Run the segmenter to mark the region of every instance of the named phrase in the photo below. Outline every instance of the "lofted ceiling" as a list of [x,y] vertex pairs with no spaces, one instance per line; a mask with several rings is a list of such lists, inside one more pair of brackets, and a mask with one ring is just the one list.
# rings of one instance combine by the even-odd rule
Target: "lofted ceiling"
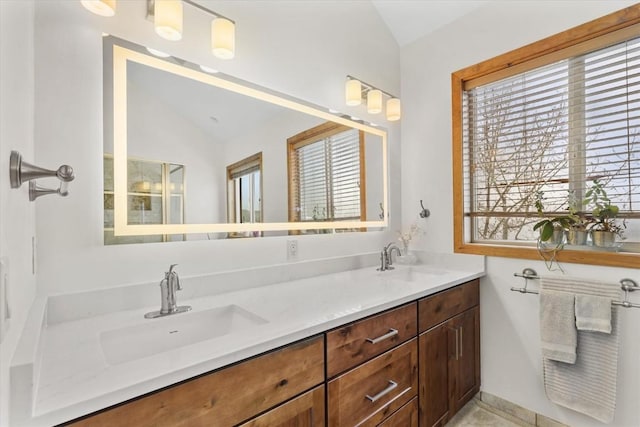
[[428,34],[489,2],[477,0],[370,0],[395,38],[399,46],[402,47]]

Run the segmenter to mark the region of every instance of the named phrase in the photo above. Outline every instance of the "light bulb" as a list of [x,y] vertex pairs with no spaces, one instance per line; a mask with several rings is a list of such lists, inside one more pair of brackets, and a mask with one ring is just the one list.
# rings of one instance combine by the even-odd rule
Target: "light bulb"
[[182,39],[183,19],[182,0],[155,0],[154,17],[154,24],[156,33],[165,39],[173,41]]
[[226,18],[218,17],[213,20],[211,24],[211,43],[212,53],[217,57],[223,59],[232,59],[235,55],[235,24]]
[[382,110],[382,91],[375,89],[368,91],[367,96],[367,109],[368,113],[373,114],[379,114]]
[[362,101],[361,98],[362,89],[361,88],[361,82],[357,80],[353,79],[346,80],[345,89],[345,97],[346,105],[351,106],[355,106],[360,105]]
[[401,106],[400,99],[396,98],[392,98],[387,101],[387,106],[386,116],[388,121],[398,121],[401,117]]
[[114,16],[116,7],[116,0],[81,0],[81,4],[88,10],[95,14],[106,17]]

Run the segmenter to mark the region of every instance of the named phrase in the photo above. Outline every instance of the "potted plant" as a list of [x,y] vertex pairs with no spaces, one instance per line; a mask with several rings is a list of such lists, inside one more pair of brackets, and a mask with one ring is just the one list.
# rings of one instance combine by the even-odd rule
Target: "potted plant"
[[570,222],[567,232],[567,243],[571,245],[586,245],[588,234],[588,226],[591,221],[586,217],[585,213],[581,210],[583,203],[577,199],[574,190],[568,190],[567,200],[569,213],[568,217]]
[[616,236],[622,237],[623,231],[625,224],[621,226],[617,223],[617,216],[620,208],[610,202],[603,184],[599,180],[594,179],[592,187],[586,192],[584,204],[594,206],[591,212],[593,219],[593,223],[590,228],[593,244],[594,246],[603,247],[610,247],[615,244]]
[[[539,230],[540,234],[539,239],[540,242],[548,242],[560,247],[564,240],[564,233],[565,229],[568,229],[572,222],[572,219],[566,215],[560,215],[560,216],[545,218],[539,221],[534,225],[533,230]],[[539,216],[544,217],[543,191],[537,191],[535,206]]]

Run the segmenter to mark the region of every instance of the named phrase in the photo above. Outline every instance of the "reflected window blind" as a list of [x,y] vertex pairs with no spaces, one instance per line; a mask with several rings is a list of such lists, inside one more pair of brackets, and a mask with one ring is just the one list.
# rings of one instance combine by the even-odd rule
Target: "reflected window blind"
[[295,188],[292,194],[292,203],[297,221],[354,220],[361,219],[360,205],[361,194],[360,185],[361,167],[360,150],[360,135],[358,130],[350,129],[336,134],[324,137],[315,141],[296,144],[290,152],[290,164],[292,180],[292,184]]
[[586,192],[596,179],[603,183],[612,203],[620,207],[622,217],[640,218],[640,37],[613,46],[568,59],[465,91],[463,95],[463,158],[465,174],[465,214],[472,219],[473,240],[536,240],[531,225],[539,220],[535,207],[536,196],[541,194],[545,213],[566,212],[569,191],[577,201],[583,201]]

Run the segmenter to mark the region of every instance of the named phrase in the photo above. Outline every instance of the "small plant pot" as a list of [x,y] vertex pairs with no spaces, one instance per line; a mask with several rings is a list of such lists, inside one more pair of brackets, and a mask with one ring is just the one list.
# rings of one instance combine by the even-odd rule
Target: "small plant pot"
[[614,246],[616,238],[616,233],[609,231],[595,230],[591,232],[592,236],[593,245],[599,247],[610,247]]
[[560,228],[554,228],[554,230],[553,234],[549,240],[548,239],[548,243],[556,245],[562,245],[564,242],[565,233],[564,235],[564,229]]
[[585,245],[587,241],[587,237],[588,235],[587,231],[583,230],[573,229],[569,229],[567,232],[567,240],[568,244],[573,245]]

